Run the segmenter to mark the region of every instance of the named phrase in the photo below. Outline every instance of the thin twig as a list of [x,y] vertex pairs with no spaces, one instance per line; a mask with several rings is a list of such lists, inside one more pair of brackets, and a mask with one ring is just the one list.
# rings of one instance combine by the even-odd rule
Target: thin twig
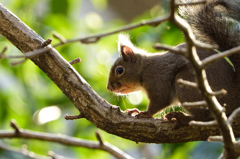
[[237,119],[236,118],[240,113],[240,107],[238,108],[232,112],[232,114],[228,117],[228,121],[232,126],[233,122]]
[[69,158],[55,153],[56,152],[50,151],[49,150],[48,155],[49,157],[50,155],[51,159],[71,159],[73,158]]
[[21,129],[17,124],[15,120],[11,120],[10,122],[10,126],[14,129],[16,134],[19,134],[21,131]]
[[44,41],[39,47],[40,48],[46,47],[47,46],[51,44],[52,40],[50,39],[48,39]]
[[178,84],[183,85],[188,87],[197,88],[198,88],[197,84],[194,82],[187,81],[182,79],[178,79],[177,82]]
[[184,55],[186,51],[186,49],[184,48],[173,47],[163,44],[157,43],[155,44],[154,44],[153,48],[157,50],[167,50],[177,54],[181,54]]
[[195,46],[200,49],[207,50],[212,50],[220,48],[219,47],[219,46],[215,44],[216,45],[212,45],[200,42],[201,41],[194,40],[192,41],[194,45]]
[[61,44],[65,44],[66,43],[66,39],[60,34],[56,32],[54,32],[53,35],[53,37],[59,40]]
[[214,96],[226,95],[227,93],[228,92],[224,89],[221,89],[223,90],[217,91],[213,92],[215,91],[207,92],[210,94]]
[[7,51],[8,47],[6,46],[4,46],[4,47],[0,53],[0,60],[2,58],[3,54]]
[[217,141],[222,142],[223,142],[223,136],[209,136],[208,141],[213,142]]
[[190,121],[189,124],[191,126],[196,126],[209,127],[213,127],[214,125],[214,127],[218,126],[218,124],[216,120],[212,120],[214,121],[203,122],[199,121]]
[[84,118],[84,116],[81,112],[81,114],[75,115],[69,115],[67,114],[63,117],[67,120],[74,120]]
[[[116,30],[105,33],[97,34],[98,35],[89,36],[82,38],[80,38],[65,40],[64,43],[65,44],[76,42],[81,42],[87,44],[95,42],[97,42],[100,38],[104,37],[121,32],[134,29],[135,28],[136,28],[147,25],[154,26],[156,26],[162,22],[167,21],[169,18],[169,16],[164,16],[166,17],[162,17],[147,21],[143,21],[139,23],[125,26]],[[62,45],[61,41],[60,43],[53,45],[54,48]]]
[[[51,39],[48,39],[46,40],[40,45],[38,50],[31,52],[26,53],[23,55],[14,55],[4,56],[4,58],[24,58],[23,60],[15,62],[11,62],[10,65],[12,66],[20,64],[24,62],[29,58],[33,57],[42,53],[43,53],[47,52],[43,49],[43,50],[40,48],[44,48],[49,45],[50,45],[52,41]],[[46,49],[48,50],[46,51],[50,50],[51,47],[50,47]],[[39,51],[40,50],[42,51]]]
[[213,63],[218,60],[231,55],[235,53],[239,53],[240,51],[240,46],[233,48],[220,53],[221,54],[215,54],[206,58],[203,60],[202,61],[202,66],[200,67],[205,68],[208,66],[208,65]]
[[98,140],[100,145],[103,145],[104,143],[100,134],[99,131],[96,131],[96,136]]
[[22,146],[21,150],[20,148],[13,147],[6,144],[1,141],[0,142],[0,149],[6,150],[12,152],[10,153],[15,153],[20,154],[28,158],[35,159],[53,159],[50,157],[40,155],[28,150],[25,147],[27,146]]
[[45,133],[27,130],[22,129],[17,126],[15,122],[11,121],[11,125],[18,133],[10,131],[6,131],[0,130],[0,138],[21,138],[34,139],[46,141],[54,142],[72,146],[84,147],[92,149],[96,149],[103,150],[111,154],[117,158],[122,158],[120,159],[127,158],[132,159],[132,157],[125,153],[121,150],[114,146],[106,142],[105,141],[103,145],[99,145],[99,142],[90,141],[63,135],[57,134],[59,135],[49,133]]
[[73,65],[77,63],[81,63],[81,59],[79,57],[69,62],[72,66]]
[[[51,44],[52,40],[50,39],[48,39],[45,41],[40,45],[38,50],[32,52],[28,52],[23,55],[0,55],[0,58],[24,58],[23,60],[15,62],[11,62],[10,65],[13,66],[20,64],[24,62],[29,58],[33,57],[42,53],[45,53],[46,51],[47,50],[43,47],[49,46],[47,45]],[[50,48],[46,49],[49,50],[50,50]],[[43,48],[45,49],[40,49]]]
[[237,150],[239,154],[240,152],[240,140],[236,142],[235,144],[236,152]]
[[24,55],[6,55],[2,57],[4,58],[8,58],[6,59],[13,58],[31,58],[35,56],[39,55],[43,53],[45,53],[51,50],[53,48],[51,47],[45,47],[43,48],[37,49],[37,50],[24,53]]
[[199,101],[197,102],[185,102],[180,105],[183,107],[189,109],[194,108],[192,109],[199,108],[208,108],[207,105],[206,101]]
[[22,63],[26,61],[27,59],[28,58],[24,58],[24,59],[16,62],[12,62],[11,61],[10,66],[14,66]]
[[204,4],[208,1],[206,0],[201,0],[203,1],[192,2],[180,3],[176,3],[176,7],[183,6],[197,5],[202,4]]

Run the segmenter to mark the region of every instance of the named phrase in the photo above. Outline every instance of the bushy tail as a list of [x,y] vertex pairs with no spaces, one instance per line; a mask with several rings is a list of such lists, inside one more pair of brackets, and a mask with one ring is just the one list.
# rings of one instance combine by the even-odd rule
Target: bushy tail
[[[227,50],[240,45],[240,0],[210,0],[204,5],[187,6],[179,8],[179,14],[189,22],[197,39],[203,42],[212,44],[216,44],[219,46],[218,50],[223,51]],[[240,52],[229,57],[233,64],[235,68],[236,72],[240,73]]]

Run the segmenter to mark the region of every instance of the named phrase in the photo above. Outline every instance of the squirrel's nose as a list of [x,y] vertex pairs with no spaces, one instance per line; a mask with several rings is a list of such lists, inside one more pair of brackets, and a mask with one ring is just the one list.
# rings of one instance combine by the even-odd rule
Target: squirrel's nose
[[113,89],[110,83],[110,81],[107,85],[107,89],[110,91],[114,90]]

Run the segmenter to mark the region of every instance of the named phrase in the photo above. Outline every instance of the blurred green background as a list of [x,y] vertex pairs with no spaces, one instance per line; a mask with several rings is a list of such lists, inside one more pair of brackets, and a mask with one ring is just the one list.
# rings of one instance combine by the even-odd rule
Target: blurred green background
[[[98,129],[92,124],[84,119],[72,121],[66,121],[63,116],[68,113],[73,115],[78,114],[77,110],[69,100],[49,78],[36,66],[29,60],[22,64],[14,66],[10,66],[10,62],[19,61],[15,59],[5,59],[0,61],[0,126],[1,130],[11,130],[9,124],[11,119],[15,119],[22,128],[41,132],[58,133],[90,140],[96,140],[95,133]],[[52,45],[59,42],[51,36],[53,32],[59,33],[67,39],[83,37],[114,30],[128,24],[134,23],[164,15],[167,11],[167,1],[147,0],[124,0],[120,1],[114,0],[43,0],[39,1],[35,0],[1,0],[0,2],[43,38],[53,38]],[[146,96],[140,93],[123,97],[114,95],[106,89],[108,75],[111,65],[118,56],[117,47],[117,34],[102,38],[99,42],[87,45],[79,43],[68,44],[57,48],[59,52],[68,62],[80,56],[82,62],[73,66],[93,88],[98,94],[112,104],[120,106],[122,110],[128,109],[136,107],[141,110],[145,110],[148,103]],[[160,159],[177,159],[181,158],[192,159],[204,158],[208,159],[217,158],[221,152],[221,143],[195,142],[172,144],[137,144],[131,141],[112,135],[100,130],[104,140],[116,146],[135,158]],[[97,159],[111,159],[113,157],[107,153],[99,150],[93,150],[85,148],[74,147],[43,141],[23,139],[3,139],[2,141],[8,145],[21,148],[23,144],[27,145],[28,149],[38,154],[45,155],[51,150],[60,155],[72,158]],[[131,40],[135,45],[151,52],[156,52],[152,47],[154,43],[159,42],[170,45],[176,45],[184,41],[184,39],[180,31],[170,23],[166,22],[156,27],[145,26],[125,32],[131,36]],[[0,34],[0,51],[6,44],[9,48],[6,54],[22,54]],[[0,149],[0,158],[12,158],[17,159],[26,158],[24,156]]]

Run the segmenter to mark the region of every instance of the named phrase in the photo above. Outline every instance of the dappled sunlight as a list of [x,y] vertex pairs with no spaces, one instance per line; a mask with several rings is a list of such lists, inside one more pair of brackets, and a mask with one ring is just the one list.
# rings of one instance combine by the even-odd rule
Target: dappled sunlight
[[93,29],[97,29],[102,27],[103,21],[99,14],[98,14],[94,12],[90,13],[86,16],[86,23],[88,27]]
[[49,106],[51,107],[46,107],[42,109],[37,111],[34,115],[34,117],[33,117],[35,122],[39,124],[44,124],[51,121],[58,119],[61,115],[61,111],[59,107],[55,106]]
[[127,97],[130,103],[134,105],[140,104],[142,102],[143,98],[143,96],[141,92],[137,92],[135,93],[129,94]]
[[97,61],[101,64],[108,64],[108,62],[109,62],[111,57],[110,53],[106,50],[100,50],[97,54],[96,59],[97,57]]

